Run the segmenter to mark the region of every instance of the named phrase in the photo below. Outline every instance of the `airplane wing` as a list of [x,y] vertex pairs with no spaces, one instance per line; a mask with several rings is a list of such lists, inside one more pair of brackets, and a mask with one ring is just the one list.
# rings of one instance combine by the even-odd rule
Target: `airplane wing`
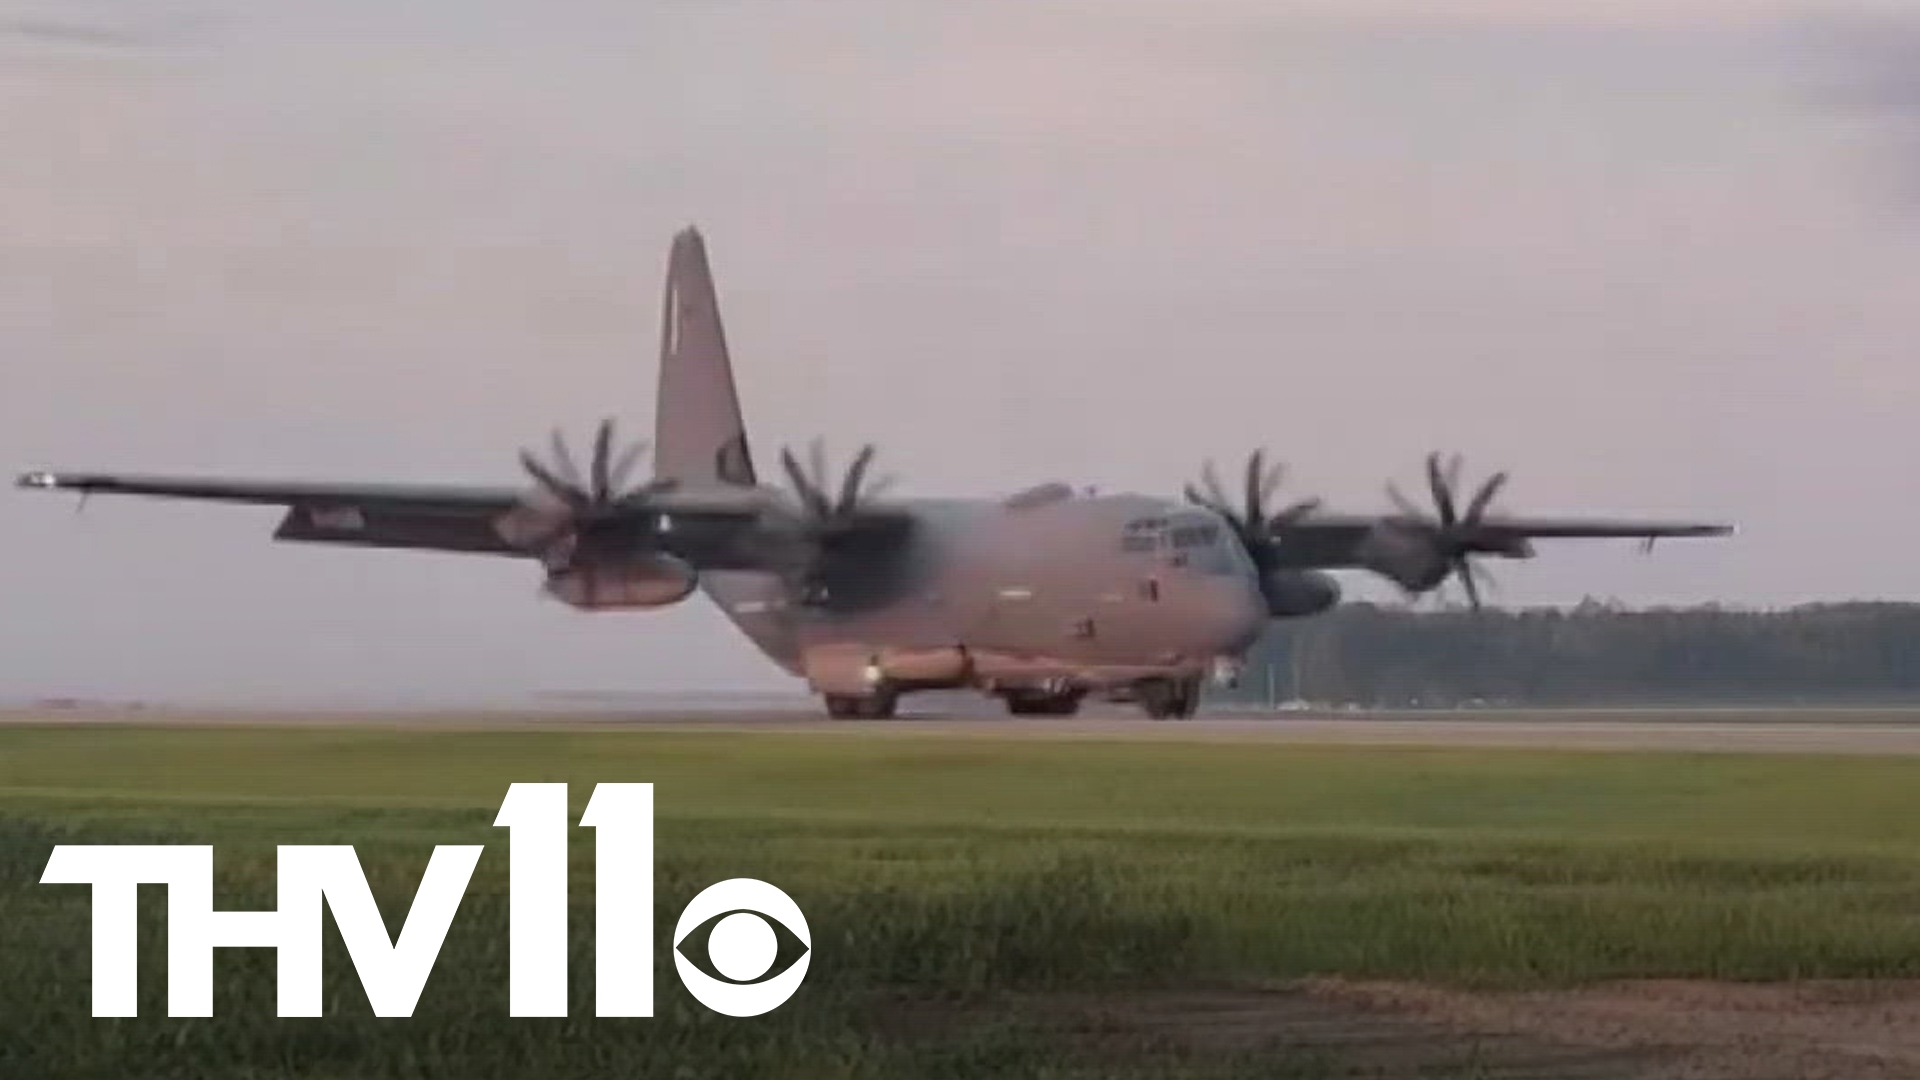
[[1510,478],[1504,470],[1493,474],[1469,493],[1459,482],[1463,459],[1430,452],[1424,463],[1430,506],[1419,507],[1390,482],[1386,492],[1397,513],[1364,515],[1322,512],[1319,498],[1302,499],[1275,512],[1268,508],[1284,472],[1283,465],[1267,464],[1264,451],[1256,450],[1245,465],[1245,495],[1237,506],[1209,462],[1203,467],[1204,488],[1190,484],[1185,487],[1186,501],[1214,511],[1228,521],[1262,569],[1301,570],[1359,568],[1382,574],[1414,593],[1437,587],[1450,573],[1464,577],[1473,598],[1471,556],[1530,558],[1537,539],[1632,538],[1651,543],[1661,538],[1726,536],[1734,529],[1720,524],[1635,519],[1537,517],[1491,512],[1491,504]]
[[[526,503],[526,490],[508,487],[264,481],[120,474],[32,472],[19,477],[19,487],[91,494],[131,495],[286,507],[286,512],[273,536],[277,540],[524,557],[536,557],[538,552],[511,543],[505,525]],[[760,504],[747,492],[713,491],[656,494],[649,499],[648,510],[745,523],[757,514]]]
[[519,556],[527,553],[509,544],[494,524],[518,505],[523,493],[509,488],[350,484],[191,478],[119,474],[34,472],[19,477],[19,487],[93,494],[116,494],[282,506],[288,509],[275,533],[275,539],[391,548],[418,549]]
[[[1729,525],[1631,519],[1561,518],[1486,515],[1473,522],[1453,527],[1454,537],[1466,550],[1499,554],[1529,551],[1528,542],[1537,539],[1621,538],[1651,541],[1663,538],[1726,536],[1734,531]],[[1406,519],[1391,515],[1315,514],[1285,524],[1273,530],[1275,566],[1296,569],[1369,567],[1368,543],[1383,527],[1390,528]]]

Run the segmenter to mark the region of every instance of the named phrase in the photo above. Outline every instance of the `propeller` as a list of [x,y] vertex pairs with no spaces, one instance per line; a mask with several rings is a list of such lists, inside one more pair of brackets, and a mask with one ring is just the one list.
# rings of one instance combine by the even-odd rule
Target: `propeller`
[[631,553],[651,532],[653,521],[650,503],[653,497],[677,486],[673,479],[654,479],[627,488],[627,478],[650,447],[645,440],[633,442],[614,456],[614,421],[603,419],[594,436],[588,464],[583,473],[559,429],[551,433],[550,460],[543,461],[525,448],[518,453],[521,465],[536,482],[535,494],[502,522],[501,531],[514,545],[539,552],[553,574],[588,568]]
[[1500,470],[1485,480],[1462,505],[1460,481],[1464,460],[1456,453],[1444,462],[1439,452],[1429,453],[1425,463],[1426,480],[1433,504],[1431,513],[1417,506],[1390,481],[1386,492],[1400,513],[1388,522],[1397,532],[1418,538],[1441,563],[1436,586],[1452,576],[1458,579],[1475,611],[1481,607],[1480,584],[1494,585],[1492,579],[1474,566],[1469,557],[1475,554],[1493,554],[1511,558],[1524,558],[1532,553],[1524,539],[1494,536],[1481,527],[1490,505],[1509,479],[1509,474]]
[[[895,477],[868,478],[877,450],[873,444],[866,444],[858,451],[836,484],[829,474],[823,442],[817,438],[811,441],[805,468],[791,450],[783,448],[780,459],[799,507],[797,527],[803,541],[798,559],[788,570],[805,603],[826,603],[830,598],[829,580],[848,587],[862,584],[846,576],[847,568],[857,564],[868,578],[881,574],[891,548],[886,544],[912,523],[908,516],[876,506],[876,501],[895,483]],[[854,563],[847,563],[843,556],[854,556]]]
[[810,532],[818,539],[831,539],[856,528],[871,509],[871,504],[893,486],[897,479],[889,475],[869,482],[868,474],[877,451],[873,444],[865,444],[854,458],[837,485],[830,484],[823,442],[817,438],[810,443],[806,470],[790,449],[782,449],[781,461]]
[[1249,458],[1244,471],[1242,504],[1236,509],[1210,460],[1204,463],[1202,471],[1203,490],[1190,483],[1183,488],[1187,501],[1216,513],[1228,522],[1261,570],[1269,568],[1274,544],[1273,533],[1317,510],[1322,502],[1317,498],[1298,500],[1271,514],[1267,509],[1285,476],[1285,465],[1278,463],[1267,465],[1264,450],[1256,450]]

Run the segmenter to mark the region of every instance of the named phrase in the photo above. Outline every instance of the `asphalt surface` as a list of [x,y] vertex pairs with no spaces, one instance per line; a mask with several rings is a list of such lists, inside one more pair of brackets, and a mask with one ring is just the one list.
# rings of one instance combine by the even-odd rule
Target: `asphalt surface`
[[0,725],[273,726],[382,726],[457,730],[498,729],[677,731],[843,735],[1139,740],[1143,741],[1288,743],[1305,745],[1506,747],[1567,750],[1920,755],[1920,709],[1604,710],[1347,715],[1298,712],[1261,716],[1206,716],[1184,721],[1151,721],[1118,710],[1070,719],[1013,718],[997,715],[923,714],[887,721],[832,721],[800,706],[792,709],[631,711],[626,710],[403,712],[246,712],[142,710],[32,710],[0,714]]

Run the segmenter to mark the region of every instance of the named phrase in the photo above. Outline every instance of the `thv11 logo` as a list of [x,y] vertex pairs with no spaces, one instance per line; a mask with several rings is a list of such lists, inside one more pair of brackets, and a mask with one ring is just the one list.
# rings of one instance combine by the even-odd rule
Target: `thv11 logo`
[[[137,1015],[136,897],[138,884],[167,885],[167,984],[169,1017],[211,1016],[214,948],[271,947],[277,952],[277,1013],[281,1018],[322,1016],[322,906],[330,910],[376,1016],[411,1016],[485,845],[437,845],[398,936],[390,940],[355,850],[351,845],[279,845],[276,910],[213,911],[213,848],[189,845],[57,845],[40,883],[91,885],[93,1017],[129,1017]],[[763,881],[737,877],[711,885],[689,901],[674,929],[674,961],[680,980],[697,1000],[716,1012],[741,1017],[766,1014],[796,993],[811,959],[811,937],[804,915],[787,893]],[[566,783],[512,783],[493,824],[508,829],[510,1016],[560,1017],[568,1014],[568,803]],[[579,823],[595,830],[595,1014],[603,1018],[653,1016],[654,806],[652,783],[597,784]],[[723,914],[710,933],[709,956],[725,982],[696,968],[677,948],[692,931]],[[779,948],[768,918],[780,920],[806,949],[787,970],[767,978]]]

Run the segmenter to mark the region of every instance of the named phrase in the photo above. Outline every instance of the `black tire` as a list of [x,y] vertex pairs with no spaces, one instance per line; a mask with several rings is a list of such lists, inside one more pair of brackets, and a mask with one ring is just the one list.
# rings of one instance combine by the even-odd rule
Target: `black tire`
[[1177,688],[1173,718],[1178,719],[1191,719],[1195,714],[1199,706],[1202,692],[1202,682],[1196,678],[1191,678],[1175,684]]
[[1144,679],[1135,686],[1135,698],[1150,720],[1190,719],[1198,709],[1201,692],[1200,679]]
[[891,719],[896,716],[899,697],[898,691],[884,689],[867,696],[862,702],[862,717],[870,719]]
[[882,689],[866,695],[825,695],[824,701],[829,717],[836,719],[890,719],[896,717],[899,694],[896,690]]
[[1060,694],[1020,693],[1007,694],[1004,699],[1009,714],[1015,716],[1071,716],[1078,713],[1083,695],[1077,692],[1069,692]]
[[1160,720],[1177,718],[1179,705],[1179,687],[1174,681],[1165,679],[1148,679],[1136,685],[1135,699],[1149,719]]

